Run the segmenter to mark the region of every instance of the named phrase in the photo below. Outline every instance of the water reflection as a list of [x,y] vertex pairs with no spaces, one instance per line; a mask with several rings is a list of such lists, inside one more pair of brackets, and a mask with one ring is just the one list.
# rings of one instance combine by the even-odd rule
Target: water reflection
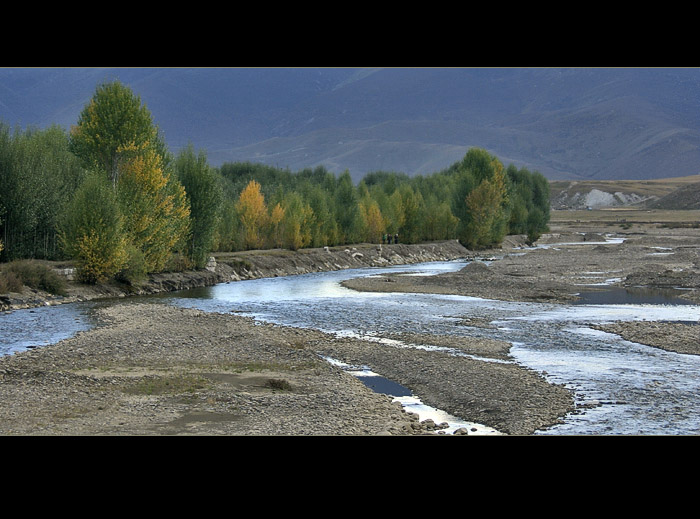
[[91,305],[65,304],[54,306],[47,306],[13,311],[0,314],[0,355],[7,355],[33,348],[52,344],[71,337],[77,333],[91,328],[98,322],[91,314]]

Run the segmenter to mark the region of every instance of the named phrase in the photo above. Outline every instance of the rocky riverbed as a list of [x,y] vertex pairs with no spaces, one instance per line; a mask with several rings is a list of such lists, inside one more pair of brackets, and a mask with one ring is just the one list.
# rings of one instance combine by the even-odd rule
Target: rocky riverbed
[[[323,359],[327,356],[354,365],[367,365],[418,393],[423,401],[466,420],[484,424],[510,435],[527,435],[553,424],[576,409],[570,390],[547,382],[542,375],[509,361],[509,343],[473,337],[462,338],[410,335],[398,331],[390,337],[415,344],[446,344],[475,356],[462,357],[410,348],[378,348],[374,342],[333,336],[319,332],[260,324],[240,315],[207,313],[164,305],[126,302],[97,310],[103,325],[57,343],[0,358],[0,435],[364,435],[440,435],[441,425],[420,421],[386,396],[371,391],[355,377]],[[671,230],[654,228],[622,235],[622,243],[605,243],[604,229],[584,231],[565,229],[543,237],[540,243],[574,243],[525,250],[519,237],[510,237],[501,250],[483,252],[489,260],[470,264],[460,272],[429,277],[401,276],[355,280],[347,285],[359,290],[435,292],[527,301],[570,302],[587,290],[599,290],[601,286],[682,286],[681,297],[698,302],[698,249],[700,234],[696,229]],[[303,259],[300,253],[284,260],[282,252],[265,267],[254,256],[218,258],[216,271],[204,275],[213,282],[241,278],[361,266],[360,262],[402,262],[384,249],[369,245],[367,249],[320,250]],[[684,343],[685,353],[697,353],[697,326],[679,322],[660,333],[644,322],[609,326],[608,330],[636,341],[673,349]],[[414,262],[447,259],[471,253],[450,242],[447,247],[428,245],[415,248]],[[152,286],[149,291],[186,288],[166,277],[160,288]],[[347,263],[326,262],[332,258],[343,258]],[[72,297],[97,297],[73,292]]]
[[[407,413],[387,396],[371,391],[355,377],[322,359],[324,355],[348,362],[368,362],[427,396],[434,392],[438,402],[454,402],[450,410],[480,423],[485,420],[507,434],[526,434],[556,421],[571,408],[570,392],[545,382],[540,375],[512,364],[487,364],[477,360],[396,348],[386,351],[369,342],[332,336],[319,332],[254,323],[248,317],[210,313],[155,304],[122,304],[98,310],[104,325],[53,345],[0,358],[0,434],[41,435],[393,435],[438,434],[442,427]],[[506,358],[509,344],[466,338],[457,347],[496,358]]]
[[315,352],[319,344],[333,340],[320,333],[258,324],[242,316],[215,314],[154,304],[127,304],[108,307],[98,311],[104,325],[53,345],[0,358],[0,434],[37,435],[367,435],[427,433],[431,424],[420,424],[386,396],[369,391],[359,380],[321,359]]
[[[700,304],[700,229],[694,227],[672,229],[656,225],[646,225],[629,232],[611,232],[604,228],[558,232],[544,235],[536,248],[513,247],[491,252],[493,261],[474,261],[459,271],[426,277],[396,274],[354,279],[343,282],[346,287],[363,291],[430,293],[451,294],[509,301],[525,301],[567,304],[580,300],[588,294],[604,292],[612,288],[660,292],[691,303]],[[628,340],[685,354],[700,354],[700,327],[695,323],[664,323],[642,321],[616,323],[594,326],[601,330],[617,334]]]

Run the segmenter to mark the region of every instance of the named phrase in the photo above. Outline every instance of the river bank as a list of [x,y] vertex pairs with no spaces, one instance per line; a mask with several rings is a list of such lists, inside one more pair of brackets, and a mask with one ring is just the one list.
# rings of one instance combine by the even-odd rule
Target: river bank
[[116,298],[155,294],[208,286],[226,282],[367,267],[382,267],[436,261],[448,261],[472,256],[471,252],[464,248],[455,239],[423,244],[401,244],[385,245],[361,244],[350,246],[303,249],[296,251],[276,249],[219,253],[213,256],[205,269],[177,272],[167,272],[151,274],[142,282],[132,285],[110,281],[95,285],[87,285],[74,281],[75,269],[67,268],[54,269],[67,280],[66,294],[61,296],[26,287],[20,292],[0,293],[0,312],[42,306],[110,298]]

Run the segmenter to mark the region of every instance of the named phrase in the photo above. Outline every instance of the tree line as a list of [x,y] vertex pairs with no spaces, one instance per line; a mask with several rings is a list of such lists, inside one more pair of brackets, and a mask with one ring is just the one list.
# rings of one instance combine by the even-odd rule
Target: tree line
[[526,234],[532,243],[547,229],[549,218],[549,182],[539,173],[510,165],[506,168],[498,158],[479,148],[471,148],[462,160],[439,172],[411,177],[402,173],[379,171],[367,174],[355,185],[348,171],[337,176],[322,166],[296,171],[248,162],[225,163],[219,167],[209,166],[205,151],[188,146],[175,155],[169,151],[145,104],[130,89],[117,81],[100,85],[69,132],[55,125],[47,129],[13,129],[0,122],[0,262],[28,258],[74,260],[83,282],[95,283],[112,277],[132,284],[149,273],[204,267],[210,252],[276,248],[293,249],[361,243],[381,243],[385,235],[397,235],[401,243],[455,239],[474,251],[499,244],[507,234]]

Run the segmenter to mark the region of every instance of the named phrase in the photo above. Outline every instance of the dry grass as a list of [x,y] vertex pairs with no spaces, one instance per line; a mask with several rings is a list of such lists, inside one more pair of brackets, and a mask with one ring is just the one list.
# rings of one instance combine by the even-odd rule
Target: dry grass
[[645,224],[671,225],[675,226],[682,225],[692,226],[700,223],[700,210],[652,210],[621,207],[623,208],[611,208],[592,210],[552,210],[550,221],[552,225],[558,225],[580,223],[588,223],[609,225],[626,223]]
[[691,184],[700,182],[700,175],[693,175],[691,176],[646,180],[576,181],[554,181],[550,182],[551,197],[554,198],[562,191],[567,191],[572,194],[576,192],[587,192],[594,189],[612,193],[616,192],[629,193],[634,193],[641,196],[649,196],[662,197],[680,188]]

